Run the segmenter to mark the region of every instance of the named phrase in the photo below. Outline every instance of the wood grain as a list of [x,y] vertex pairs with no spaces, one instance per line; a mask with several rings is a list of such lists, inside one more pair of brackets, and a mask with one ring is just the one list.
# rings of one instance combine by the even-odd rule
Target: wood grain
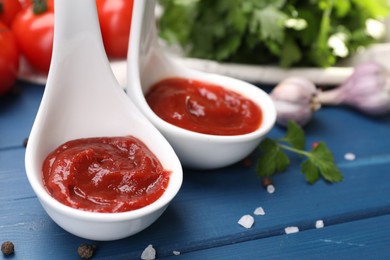
[[[226,259],[287,258],[323,258],[336,257],[350,259],[366,257],[384,258],[389,253],[390,237],[390,154],[390,116],[373,119],[347,108],[335,107],[321,109],[310,124],[305,128],[308,148],[314,141],[323,140],[334,153],[336,161],[344,176],[344,182],[332,185],[322,181],[310,186],[306,183],[299,169],[300,157],[293,158],[293,163],[285,173],[275,176],[273,180],[276,192],[270,195],[261,185],[261,181],[255,174],[256,150],[250,157],[253,163],[249,166],[239,163],[222,169],[207,171],[184,170],[184,183],[179,193],[162,217],[149,228],[135,236],[117,241],[105,242],[87,241],[69,234],[56,225],[47,215],[34,194],[25,176],[23,139],[29,134],[44,87],[21,82],[23,92],[18,96],[1,98],[0,113],[0,241],[12,240],[16,249],[15,259],[77,259],[77,245],[86,242],[96,243],[98,247],[94,259],[139,259],[144,248],[151,244],[156,248],[158,258],[189,259]],[[254,215],[255,223],[251,229],[246,229],[237,224],[240,217],[246,214]],[[296,225],[300,229],[300,233],[286,235],[283,228]],[[285,130],[276,126],[269,135],[274,138],[281,137]],[[252,213],[259,205],[263,207],[266,215],[257,217]],[[348,151],[356,154],[356,161],[347,161],[343,157]],[[320,219],[325,222],[325,229],[315,230],[315,221]],[[173,250],[181,252],[179,256],[173,256]]]

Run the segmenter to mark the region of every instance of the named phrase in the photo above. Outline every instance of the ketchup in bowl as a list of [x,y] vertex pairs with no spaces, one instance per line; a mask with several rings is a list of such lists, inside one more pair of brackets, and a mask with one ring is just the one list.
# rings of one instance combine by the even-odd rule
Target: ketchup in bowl
[[163,120],[179,127],[192,131],[205,134],[216,135],[225,135],[229,136],[247,134],[252,132],[258,129],[262,122],[262,111],[253,101],[237,93],[217,85],[190,79],[180,78],[169,78],[158,82],[150,88],[146,95],[147,102],[153,111]]
[[141,140],[131,136],[123,137],[105,137],[78,139],[66,142],[48,155],[43,164],[43,182],[48,192],[60,202],[71,207],[87,211],[109,213],[131,211],[149,205],[158,199],[164,192],[168,185],[171,172],[164,169],[160,162]]

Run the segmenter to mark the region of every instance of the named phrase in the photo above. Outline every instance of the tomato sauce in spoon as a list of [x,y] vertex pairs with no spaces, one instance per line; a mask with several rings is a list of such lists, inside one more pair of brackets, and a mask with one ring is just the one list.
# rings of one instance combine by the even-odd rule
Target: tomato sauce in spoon
[[262,122],[262,111],[253,101],[237,93],[217,85],[190,79],[180,78],[168,78],[157,83],[151,87],[146,95],[146,99],[150,107],[159,117],[168,122],[179,127],[196,132],[213,135],[225,135],[229,136],[247,134],[252,132],[259,128]]

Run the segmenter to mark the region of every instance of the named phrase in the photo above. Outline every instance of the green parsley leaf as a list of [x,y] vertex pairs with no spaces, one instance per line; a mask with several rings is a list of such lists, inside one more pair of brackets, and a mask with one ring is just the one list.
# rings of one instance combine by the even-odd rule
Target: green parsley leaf
[[[159,20],[159,36],[168,43],[180,45],[187,56],[218,61],[251,64],[277,64],[284,67],[300,67],[305,66],[328,67],[347,57],[337,55],[329,45],[330,37],[342,33],[346,35],[345,43],[349,56],[355,53],[360,49],[379,41],[366,32],[366,23],[368,19],[382,19],[390,14],[390,5],[388,0],[320,0],[305,1],[289,0],[247,0],[243,1],[235,0],[159,0],[163,11],[162,15]],[[308,26],[300,29],[288,24],[292,20],[301,20]]]
[[277,141],[267,138],[262,141],[259,146],[260,152],[256,167],[256,172],[259,176],[266,177],[270,177],[276,173],[285,171],[291,161],[283,150],[286,150],[307,158],[308,159],[301,164],[301,171],[304,175],[307,182],[313,185],[321,177],[331,183],[343,181],[343,177],[336,164],[335,164],[333,155],[324,142],[319,142],[317,146],[311,151],[307,151],[303,150],[305,145],[305,138],[303,129],[295,122],[289,121],[288,123],[286,136]]
[[335,9],[338,18],[339,17],[343,17],[347,15],[351,8],[351,1],[347,0],[337,0],[339,1],[334,1]]
[[280,66],[286,68],[290,67],[295,63],[301,60],[302,56],[301,50],[300,49],[295,40],[291,37],[286,37],[285,44],[282,49],[282,51],[280,55]]
[[[313,166],[317,168],[322,177],[326,180],[330,182],[339,182],[343,180],[342,174],[338,169],[334,162],[334,159],[332,154],[324,142],[319,142],[312,152],[308,155],[308,160]],[[310,170],[306,165],[305,171],[301,170],[305,174],[314,174],[306,170]]]
[[368,1],[356,0],[352,0],[352,2],[358,6],[363,10],[368,13],[371,17],[376,18],[384,18],[389,14],[390,8],[388,1],[384,0]]
[[266,137],[261,143],[259,147],[261,155],[258,160],[256,167],[256,171],[258,175],[263,177],[272,176],[276,172],[284,172],[287,167],[290,163],[288,156],[284,153],[278,144],[274,141]]
[[279,43],[283,43],[285,36],[284,29],[285,31],[284,25],[285,21],[288,17],[287,15],[272,6],[267,6],[266,8],[262,9],[255,10],[252,21],[252,26],[258,26],[258,32],[261,39],[266,40],[270,40],[275,41]]
[[301,164],[301,171],[305,176],[306,181],[310,183],[310,184],[314,184],[319,178],[320,177],[318,168],[317,168],[315,164],[313,164],[311,160],[307,160]]
[[303,150],[305,145],[305,138],[303,129],[294,121],[290,120],[288,123],[287,128],[287,132],[285,137],[281,139],[281,140],[286,142],[290,144],[293,148],[301,150]]

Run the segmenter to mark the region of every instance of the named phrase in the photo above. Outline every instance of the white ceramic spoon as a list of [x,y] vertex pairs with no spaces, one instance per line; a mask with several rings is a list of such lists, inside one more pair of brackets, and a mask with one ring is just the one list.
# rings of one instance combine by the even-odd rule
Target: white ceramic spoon
[[[128,78],[132,79],[134,84],[128,85],[127,92],[129,96],[146,116],[164,135],[176,151],[183,165],[193,168],[204,169],[218,168],[232,164],[242,159],[255,149],[261,140],[274,125],[276,118],[276,111],[270,96],[257,87],[246,82],[228,77],[189,69],[175,63],[165,55],[163,50],[158,46],[154,12],[156,0],[134,0],[132,25],[129,43],[128,64]],[[144,95],[153,84],[163,79],[172,77],[188,78],[216,84],[236,92],[252,100],[259,105],[263,112],[263,122],[257,130],[248,134],[233,136],[219,136],[196,133],[177,127],[162,120],[151,110],[146,101]],[[143,24],[141,28],[136,24]]]
[[[43,97],[29,139],[25,157],[26,172],[31,185],[42,205],[55,222],[68,231],[81,237],[98,240],[110,240],[122,238],[134,234],[147,227],[159,217],[180,188],[182,181],[182,172],[181,165],[173,149],[157,129],[149,122],[145,118],[121,89],[112,72],[103,47],[97,15],[95,0],[55,0],[55,20],[54,43],[51,66]],[[65,206],[54,199],[47,193],[42,183],[41,174],[43,160],[50,152],[63,143],[72,139],[92,137],[120,136],[132,135],[144,142],[160,160],[165,169],[173,171],[168,188],[161,198],[154,203],[141,209],[122,213],[95,213],[82,211]],[[128,84],[132,82],[130,77]]]

